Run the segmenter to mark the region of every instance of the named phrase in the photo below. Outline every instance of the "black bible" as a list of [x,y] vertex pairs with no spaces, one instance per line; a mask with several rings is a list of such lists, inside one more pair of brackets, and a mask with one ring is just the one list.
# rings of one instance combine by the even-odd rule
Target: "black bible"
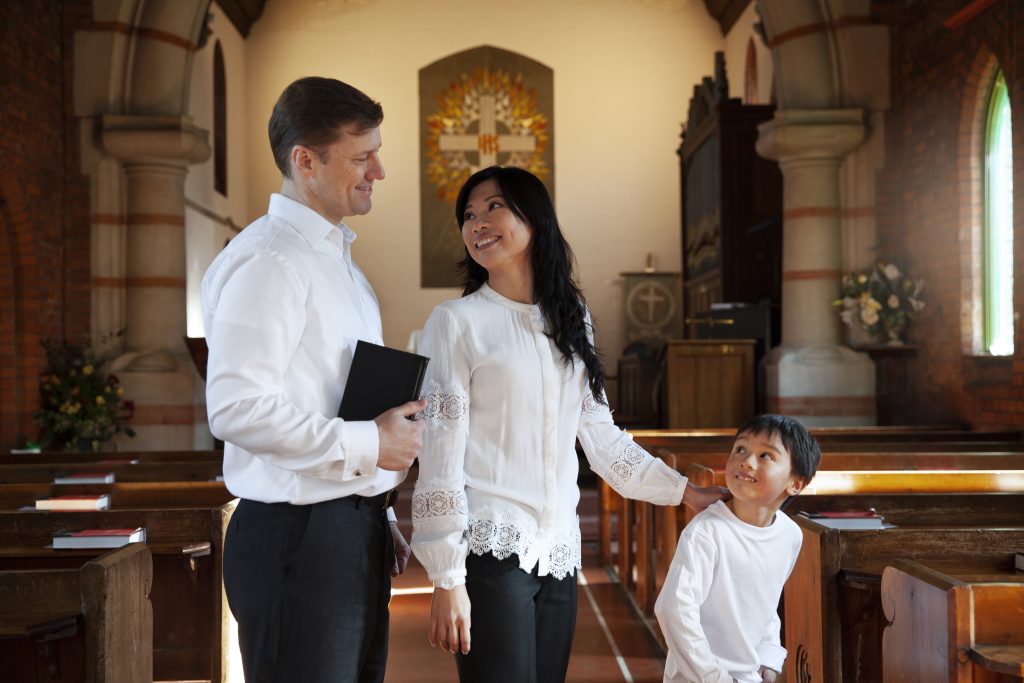
[[423,356],[359,340],[354,353],[351,368],[339,410],[339,416],[345,420],[362,421],[372,420],[384,412],[410,401],[418,399],[429,358]]

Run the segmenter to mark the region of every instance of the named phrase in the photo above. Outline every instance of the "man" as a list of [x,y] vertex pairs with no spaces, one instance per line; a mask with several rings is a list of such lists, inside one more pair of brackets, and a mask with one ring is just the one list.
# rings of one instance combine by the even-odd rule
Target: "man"
[[350,245],[356,236],[342,218],[369,213],[374,182],[385,177],[380,157],[382,108],[350,85],[332,79],[304,77],[288,86],[277,101],[268,126],[275,161],[284,176],[280,193],[271,196],[268,213],[243,230],[213,262],[203,280],[204,321],[209,348],[207,399],[211,432],[225,442],[224,473],[227,488],[240,498],[225,539],[224,579],[229,605],[239,624],[239,641],[246,681],[382,682],[386,664],[390,578],[404,570],[410,551],[394,522],[390,496],[421,447],[422,423],[405,419],[423,410],[423,402],[410,402],[366,422],[347,422],[336,417],[357,339],[382,344],[380,311],[373,290],[351,257]]

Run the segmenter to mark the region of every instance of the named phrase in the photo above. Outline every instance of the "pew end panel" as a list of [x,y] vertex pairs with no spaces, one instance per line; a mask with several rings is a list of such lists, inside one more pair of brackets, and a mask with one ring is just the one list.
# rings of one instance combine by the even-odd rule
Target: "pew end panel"
[[152,584],[152,556],[145,544],[137,543],[110,551],[75,568],[0,571],[0,650],[4,655],[4,673],[16,680],[86,681],[98,683],[147,683],[153,680],[152,638],[153,622],[149,594]]
[[1004,582],[995,577],[991,581],[961,580],[914,561],[896,559],[884,572],[882,579],[882,600],[887,626],[883,636],[883,672],[886,683],[909,683],[922,680],[956,683],[978,683],[1019,680],[1024,673],[1024,577],[1019,581]]

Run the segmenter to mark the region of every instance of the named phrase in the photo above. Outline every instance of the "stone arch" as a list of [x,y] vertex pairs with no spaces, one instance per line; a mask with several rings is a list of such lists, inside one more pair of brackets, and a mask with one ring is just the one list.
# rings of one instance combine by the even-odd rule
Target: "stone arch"
[[838,79],[834,33],[830,28],[829,9],[833,3],[810,0],[791,0],[787,2],[772,2],[757,0],[757,7],[765,32],[766,41],[772,53],[776,103],[780,109],[828,109],[840,107],[842,99]]
[[958,136],[959,237],[960,259],[960,334],[962,351],[967,354],[982,352],[983,304],[983,245],[984,199],[983,191],[984,171],[983,159],[988,105],[997,72],[1000,66],[998,58],[987,46],[981,46],[968,72],[963,89]]

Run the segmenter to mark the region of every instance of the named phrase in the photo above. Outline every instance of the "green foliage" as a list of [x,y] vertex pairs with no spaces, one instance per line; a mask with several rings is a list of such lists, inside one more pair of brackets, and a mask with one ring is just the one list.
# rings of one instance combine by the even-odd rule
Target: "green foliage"
[[46,340],[42,344],[46,352],[48,366],[40,378],[41,407],[32,418],[40,428],[40,441],[43,449],[84,450],[98,451],[120,433],[135,436],[130,424],[134,411],[134,402],[124,399],[124,390],[116,376],[100,371],[102,363],[90,348],[75,344]]

